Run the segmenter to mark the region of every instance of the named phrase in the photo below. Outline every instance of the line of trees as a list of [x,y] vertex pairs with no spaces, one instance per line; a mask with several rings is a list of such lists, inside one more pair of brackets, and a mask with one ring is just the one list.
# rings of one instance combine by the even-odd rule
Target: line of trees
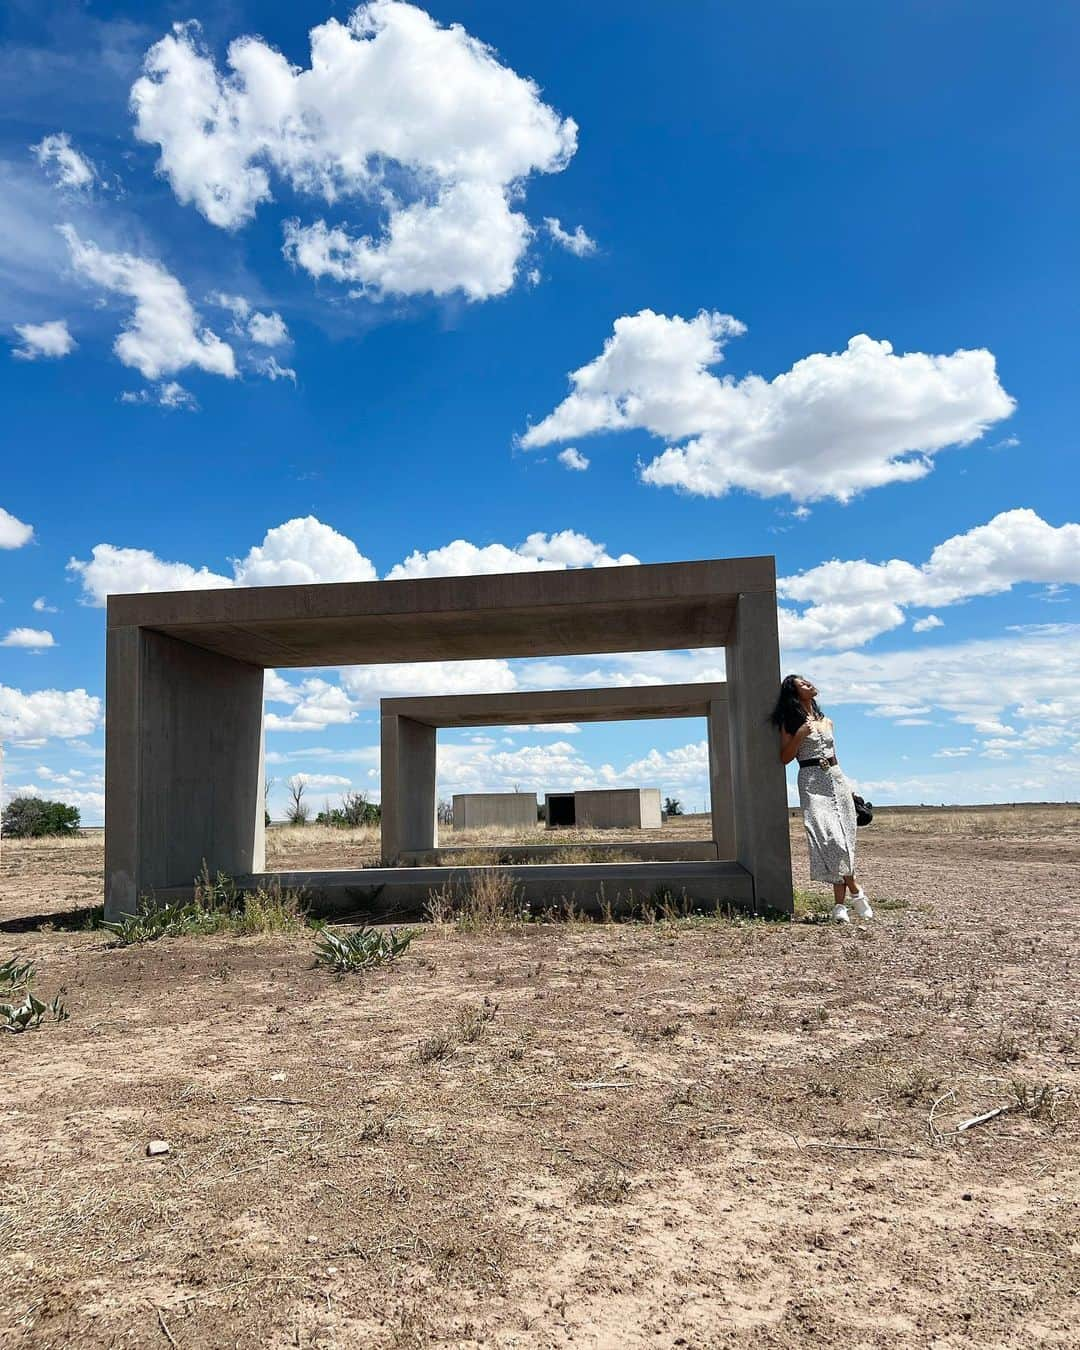
[[[381,804],[369,800],[364,792],[351,791],[343,794],[340,806],[332,807],[326,802],[323,810],[315,814],[315,823],[347,828],[377,824],[381,821]],[[307,783],[300,774],[288,779],[286,785],[290,798],[286,813],[286,820],[293,825],[306,825],[311,819],[311,807],[306,799]],[[270,779],[267,783],[267,794],[272,783]]]
[[12,799],[4,808],[0,820],[0,835],[10,838],[53,837],[76,837],[80,828],[80,808],[61,802],[25,796]]

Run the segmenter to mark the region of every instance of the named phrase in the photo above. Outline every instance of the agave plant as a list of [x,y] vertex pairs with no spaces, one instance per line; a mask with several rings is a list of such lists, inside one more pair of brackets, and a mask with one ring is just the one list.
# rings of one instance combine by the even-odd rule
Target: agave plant
[[69,1015],[58,994],[48,1006],[27,990],[21,1003],[0,1004],[0,1029],[18,1033],[39,1026],[46,1014],[51,1013],[57,1022],[67,1020]]
[[395,960],[407,950],[414,935],[410,930],[399,931],[392,930],[382,931],[367,927],[345,935],[328,928],[321,929],[316,938],[316,961],[329,967],[337,973],[357,972],[369,969]]
[[7,991],[14,990],[29,984],[34,979],[35,969],[33,961],[23,961],[17,954],[0,965],[0,987]]

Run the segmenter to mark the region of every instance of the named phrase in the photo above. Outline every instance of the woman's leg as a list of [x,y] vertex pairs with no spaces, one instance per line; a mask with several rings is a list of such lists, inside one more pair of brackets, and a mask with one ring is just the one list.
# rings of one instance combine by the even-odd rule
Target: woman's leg
[[873,917],[873,911],[865,894],[853,875],[845,877],[845,885],[851,890],[850,899],[856,916],[862,919],[869,919]]
[[833,883],[834,897],[834,908],[832,917],[836,921],[842,923],[850,922],[846,904],[847,889],[845,882]]

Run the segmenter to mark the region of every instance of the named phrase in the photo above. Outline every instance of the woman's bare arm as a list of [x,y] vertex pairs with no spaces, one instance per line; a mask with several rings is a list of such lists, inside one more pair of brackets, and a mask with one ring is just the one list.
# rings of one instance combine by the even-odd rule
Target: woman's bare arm
[[781,763],[785,765],[791,762],[797,755],[799,747],[810,733],[811,725],[808,719],[793,735],[781,727],[781,742],[780,755]]

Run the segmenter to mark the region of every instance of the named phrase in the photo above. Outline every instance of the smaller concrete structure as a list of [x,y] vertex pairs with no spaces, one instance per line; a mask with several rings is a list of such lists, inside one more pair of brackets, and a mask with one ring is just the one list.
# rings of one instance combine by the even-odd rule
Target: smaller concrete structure
[[662,824],[660,790],[654,788],[593,790],[575,792],[575,816],[578,828],[606,829],[615,828],[659,829]]
[[659,829],[663,824],[659,789],[626,789],[583,790],[572,793],[550,793],[545,795],[545,817],[549,829],[570,827],[594,829]]
[[513,792],[497,793],[453,794],[453,823],[455,831],[459,830],[492,827],[535,830],[538,822],[537,799],[534,793]]

